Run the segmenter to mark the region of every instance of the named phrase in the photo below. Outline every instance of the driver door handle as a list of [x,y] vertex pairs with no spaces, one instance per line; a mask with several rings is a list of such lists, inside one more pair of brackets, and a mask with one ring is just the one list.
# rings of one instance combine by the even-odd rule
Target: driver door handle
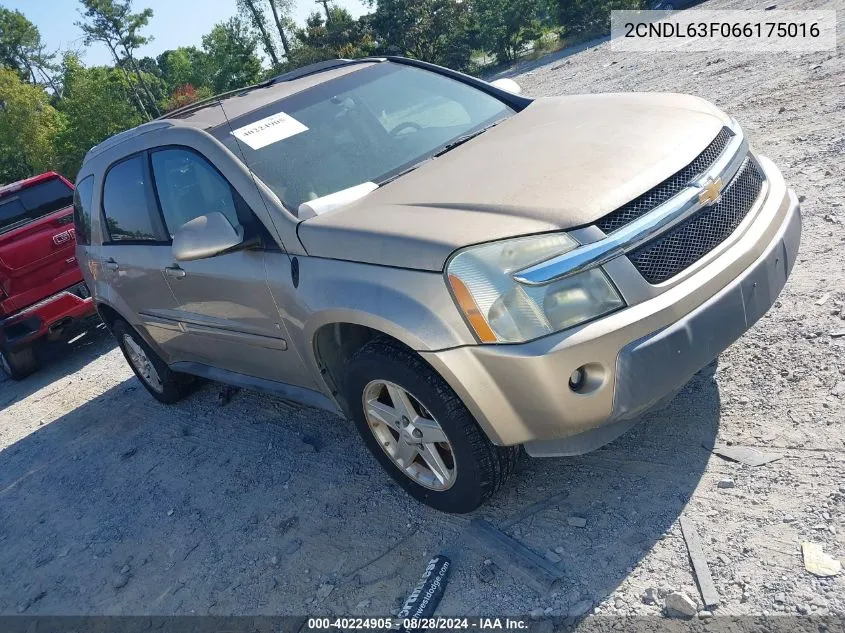
[[103,262],[103,269],[113,272],[119,270],[119,265],[113,258],[109,258],[109,259]]
[[178,266],[171,267],[167,267],[164,269],[165,275],[171,278],[177,279],[181,279],[186,276],[186,272]]

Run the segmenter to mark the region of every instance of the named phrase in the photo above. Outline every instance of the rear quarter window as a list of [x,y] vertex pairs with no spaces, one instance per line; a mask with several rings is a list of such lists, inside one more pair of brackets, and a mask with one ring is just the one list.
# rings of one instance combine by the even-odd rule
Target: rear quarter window
[[74,218],[77,244],[86,245],[90,244],[91,226],[91,213],[93,190],[93,176],[89,176],[78,183],[74,196],[73,202],[74,210]]

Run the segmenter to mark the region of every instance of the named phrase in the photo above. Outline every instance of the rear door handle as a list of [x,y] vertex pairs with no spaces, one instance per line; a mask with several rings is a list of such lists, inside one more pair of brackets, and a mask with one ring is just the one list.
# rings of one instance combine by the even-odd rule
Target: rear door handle
[[114,259],[110,258],[103,263],[103,269],[113,272],[119,270],[119,265]]
[[178,279],[184,278],[186,276],[186,272],[178,266],[172,267],[167,267],[163,270],[167,276],[171,278]]

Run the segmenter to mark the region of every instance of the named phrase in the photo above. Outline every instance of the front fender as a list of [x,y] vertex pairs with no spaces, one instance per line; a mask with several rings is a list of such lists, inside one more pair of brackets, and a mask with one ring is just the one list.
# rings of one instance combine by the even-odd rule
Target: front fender
[[374,329],[390,336],[417,351],[433,351],[477,343],[459,313],[446,287],[442,274],[309,257],[301,259],[301,275],[300,296],[307,306],[303,313],[300,348],[309,356],[308,360],[313,367],[317,366],[314,356],[314,337],[322,326],[337,323],[349,323]]

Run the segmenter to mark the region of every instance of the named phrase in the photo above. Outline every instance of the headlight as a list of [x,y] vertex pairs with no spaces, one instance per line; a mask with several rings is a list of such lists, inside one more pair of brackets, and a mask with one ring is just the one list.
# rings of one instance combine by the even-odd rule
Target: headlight
[[455,300],[480,341],[484,343],[524,342],[574,326],[623,307],[625,303],[602,270],[597,268],[541,286],[526,286],[512,279],[513,272],[577,248],[578,243],[564,232],[520,238],[471,247],[458,252],[447,265],[446,273]]

